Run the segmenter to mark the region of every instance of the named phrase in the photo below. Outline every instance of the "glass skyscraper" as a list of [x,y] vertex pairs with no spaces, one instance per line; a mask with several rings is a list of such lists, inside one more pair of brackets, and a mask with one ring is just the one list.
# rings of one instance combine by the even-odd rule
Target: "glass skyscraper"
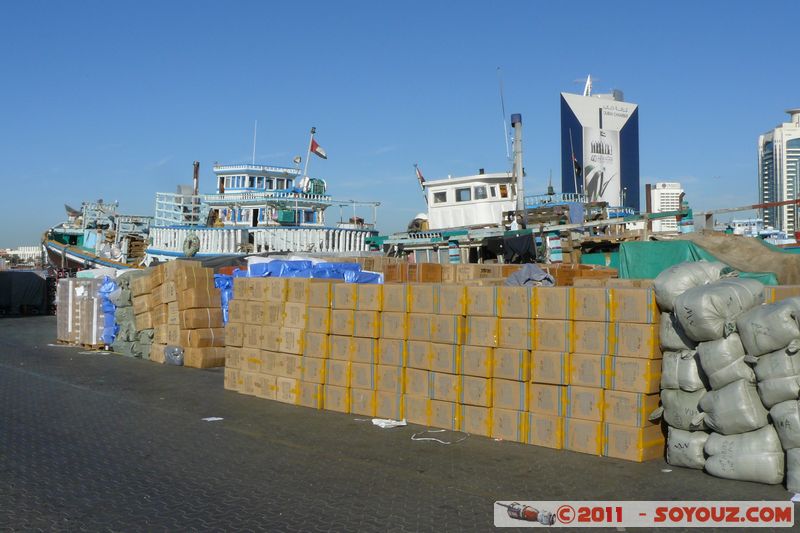
[[[786,110],[791,117],[789,122],[781,124],[771,131],[758,136],[758,183],[760,203],[778,202],[797,199],[798,176],[800,175],[800,108]],[[798,231],[797,217],[798,213],[796,204],[761,209],[761,215],[765,225],[790,233]]]

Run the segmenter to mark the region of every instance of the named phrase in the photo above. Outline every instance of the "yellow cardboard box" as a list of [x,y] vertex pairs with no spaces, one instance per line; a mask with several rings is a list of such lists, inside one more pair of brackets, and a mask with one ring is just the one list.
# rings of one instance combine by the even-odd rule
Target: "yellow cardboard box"
[[467,325],[466,344],[473,346],[483,346],[496,347],[498,344],[498,335],[499,319],[495,317],[481,316],[469,316],[467,319]]
[[531,352],[525,349],[499,348],[494,349],[493,366],[493,377],[498,378],[521,381],[529,381],[530,377],[530,362]]
[[354,311],[347,309],[333,309],[330,315],[331,325],[330,329],[332,335],[353,336],[354,330]]
[[457,374],[461,373],[461,345],[432,343],[430,345],[431,354],[430,361],[430,369],[433,371],[453,374]]
[[576,353],[571,355],[570,362],[570,379],[569,383],[572,385],[603,388],[611,386],[612,356],[592,354],[580,354]]
[[652,425],[644,428],[606,423],[604,427],[604,439],[603,456],[640,462],[663,457],[665,450],[665,439],[660,425]]
[[610,290],[611,296],[611,316],[610,321],[615,322],[620,322],[650,324],[657,324],[660,318],[660,314],[656,302],[654,289],[650,288],[614,288]]
[[570,385],[567,388],[567,403],[566,416],[570,418],[598,421],[602,421],[604,402],[603,404],[604,390],[599,388]]
[[568,450],[594,455],[601,455],[603,450],[603,426],[602,422],[580,419],[566,418],[564,421],[564,448]]
[[262,372],[262,357],[261,350],[246,348],[241,350],[240,355],[241,355],[240,368],[249,372]]
[[402,367],[406,365],[406,356],[407,358],[406,344],[406,340],[381,338],[378,343],[378,347],[379,353],[378,358],[378,362],[383,365],[389,365]]
[[382,311],[382,304],[383,284],[357,284],[357,310],[368,311]]
[[327,358],[329,355],[329,339],[327,334],[307,331],[305,333],[303,353],[304,356],[319,358]]
[[287,282],[288,278],[274,277],[263,278],[265,285],[265,298],[267,301],[281,303],[286,301],[287,297]]
[[276,379],[276,400],[285,403],[296,404],[298,399],[299,391],[299,380],[294,378],[290,378],[278,376]]
[[353,388],[367,389],[374,390],[376,383],[376,365],[368,363],[358,363],[352,362],[350,366],[350,387]]
[[229,321],[225,328],[225,337],[227,346],[234,346],[241,347],[244,339],[244,329],[243,324]]
[[376,364],[378,360],[378,340],[376,339],[363,337],[352,337],[350,345],[350,360],[354,362]]
[[492,407],[492,379],[472,376],[460,375],[461,382],[460,387],[460,394],[459,403],[464,404],[486,407]]
[[570,354],[563,352],[539,351],[533,351],[531,355],[531,381],[539,383],[556,384],[564,385],[569,384],[570,370]]
[[303,303],[291,302],[286,302],[283,306],[284,310],[283,321],[283,326],[298,329],[302,329],[306,328],[307,322],[307,305]]
[[528,404],[528,383],[524,382],[502,379],[492,378],[492,406],[504,409],[512,409],[521,411],[525,411]]
[[[242,323],[246,322],[246,307],[247,301],[235,299],[229,302],[229,323],[232,322]],[[177,303],[175,303],[174,309],[177,317]],[[241,277],[236,279],[242,279]]]
[[355,311],[353,319],[354,320],[353,335],[357,337],[366,337],[376,339],[380,336],[381,318],[381,313],[377,311],[367,311]]
[[403,367],[378,364],[380,365],[376,365],[376,373],[375,388],[380,391],[392,392],[396,394],[402,394],[404,389],[404,374]]
[[645,393],[656,393],[660,391],[661,369],[661,359],[644,359],[629,357],[614,357],[612,360],[612,366],[611,389],[621,391]]
[[408,300],[408,286],[404,284],[386,284],[383,286],[382,303],[382,311],[407,313],[409,309]]
[[537,319],[534,324],[534,331],[535,350],[542,351],[571,352],[573,335],[572,328],[573,322],[569,320],[541,320]]
[[475,317],[498,317],[498,300],[497,287],[493,286],[468,286],[466,290],[467,310],[467,314],[470,318]]
[[409,313],[430,314],[435,313],[437,308],[436,303],[436,290],[434,284],[426,283],[413,283],[408,285]]
[[332,305],[332,288],[335,284],[329,281],[312,281],[308,287],[308,303],[309,307],[324,308],[330,308]]
[[466,315],[466,289],[464,285],[446,284],[436,285],[437,295],[436,299],[437,305],[436,314],[441,315]]
[[559,416],[555,416],[536,413],[528,413],[528,437],[527,441],[529,444],[546,447],[554,449],[562,449],[564,445],[564,418]]
[[264,323],[273,326],[279,326],[283,324],[284,304],[277,302],[266,301],[264,304]]
[[611,303],[610,290],[606,288],[574,287],[572,293],[571,311],[573,320],[580,321],[609,322],[611,319]]
[[252,382],[253,392],[255,396],[263,399],[276,400],[277,398],[277,377],[273,375],[263,374],[257,374],[252,376]]
[[[266,326],[262,326],[259,328],[260,334],[260,349],[276,352],[280,350],[281,336],[280,327]],[[247,342],[248,329],[246,325],[245,328],[245,342]]]
[[261,325],[265,323],[264,316],[264,303],[256,301],[249,301],[245,303],[245,320],[246,324]]
[[350,413],[371,417],[375,417],[376,401],[375,391],[356,388],[350,388]]
[[458,402],[460,394],[460,376],[445,373],[435,372],[430,372],[429,377],[429,385],[430,389],[429,396],[433,399],[451,402]]
[[461,411],[458,404],[454,402],[432,399],[430,402],[430,415],[429,424],[433,427],[447,429],[453,431],[461,431]]
[[523,411],[492,407],[492,431],[491,436],[494,438],[524,443],[527,439],[527,413]]
[[430,341],[430,326],[434,315],[428,314],[418,314],[412,313],[407,315],[408,332],[407,335],[409,340],[424,341]]
[[487,378],[492,377],[493,363],[493,354],[494,348],[482,346],[469,346],[467,345],[462,347],[461,357],[462,359],[462,374]]
[[432,354],[431,343],[424,341],[407,341],[406,346],[406,367],[430,370],[431,368],[431,364]]
[[297,404],[303,406],[316,409],[323,409],[324,405],[324,385],[319,383],[301,382],[299,384],[299,391],[297,397]]
[[324,409],[344,413],[350,413],[350,398],[349,389],[345,387],[337,386],[326,384],[323,389],[324,405]]
[[224,390],[238,391],[238,380],[240,375],[240,371],[236,368],[226,367],[224,371]]
[[333,285],[333,309],[338,310],[355,310],[357,305],[358,291],[358,284],[350,283],[341,283]]
[[307,307],[306,329],[312,332],[326,334],[330,333],[330,311],[328,308],[316,307]]
[[492,411],[490,408],[470,405],[461,405],[461,430],[469,434],[480,435],[488,437],[491,436]]
[[571,287],[535,287],[533,294],[533,301],[534,317],[537,319],[554,320],[570,320]]
[[408,422],[421,425],[428,426],[430,419],[430,399],[423,396],[415,396],[408,394],[403,394],[403,413]]
[[287,283],[287,290],[286,301],[289,302],[305,304],[307,306],[310,292],[311,278],[288,278]]
[[352,353],[352,337],[336,335],[331,335],[329,338],[329,357],[336,360],[349,361]]
[[404,368],[404,393],[408,395],[423,397],[429,397],[430,391],[429,379],[430,371],[412,368]]
[[327,359],[325,362],[325,374],[326,384],[342,387],[350,387],[350,362],[332,359]]
[[380,335],[381,339],[398,339],[405,340],[407,337],[407,314],[403,312],[387,312],[385,311],[380,314],[381,322]]
[[612,334],[614,338],[614,354],[623,357],[635,357],[649,359],[658,359],[662,358],[662,353],[660,348],[659,333],[659,325],[654,324],[617,323],[612,330]]
[[226,346],[225,351],[225,356],[226,360],[225,365],[227,367],[239,369],[243,368],[243,349],[239,347]]
[[393,392],[377,390],[375,394],[376,402],[375,416],[381,418],[387,418],[397,420],[401,420],[406,417],[403,412],[403,395]]
[[[276,352],[265,350],[260,350],[260,353],[262,364],[261,372],[267,374],[274,375],[278,375],[278,369],[281,368],[285,369],[287,365],[287,361],[283,357],[283,355]],[[288,378],[292,376],[284,376]]]
[[609,338],[609,332],[613,333],[613,328],[609,328],[609,323],[605,322],[574,321],[573,324],[573,353],[597,354],[604,355],[613,353],[613,336]]
[[241,277],[237,277],[233,279],[233,301],[238,301],[243,302],[249,299],[250,290],[249,285],[251,281],[251,278]]
[[613,424],[638,427],[645,427],[655,424],[647,419],[649,414],[658,407],[660,398],[659,393],[649,394],[610,390],[606,390],[604,394],[604,411],[603,418],[605,422]]
[[280,351],[293,354],[303,354],[304,330],[294,328],[284,327],[280,329]]
[[530,319],[506,318],[500,318],[498,324],[498,346],[505,348],[516,348],[526,350],[531,350],[533,343],[532,332],[531,327],[533,323]]
[[304,356],[302,360],[302,379],[304,382],[325,384],[326,366],[326,359],[320,359],[312,357],[308,357]]
[[567,400],[567,393],[566,386],[546,384],[531,383],[529,387],[529,398],[528,411],[535,413],[553,416],[563,416],[566,414]]
[[502,286],[497,288],[498,298],[498,314],[500,318],[510,318],[529,319],[533,317],[532,295],[533,291],[533,287],[522,287]]
[[430,338],[432,342],[441,343],[447,343],[455,345],[463,344],[465,333],[465,320],[463,316],[455,315],[444,315],[432,314],[430,324]]

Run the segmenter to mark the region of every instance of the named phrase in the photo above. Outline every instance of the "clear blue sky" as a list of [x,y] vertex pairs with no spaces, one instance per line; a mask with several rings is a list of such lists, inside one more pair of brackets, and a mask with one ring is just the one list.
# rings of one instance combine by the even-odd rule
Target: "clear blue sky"
[[307,147],[309,127],[315,126],[329,160],[312,160],[311,174],[326,178],[335,197],[381,201],[379,229],[397,232],[424,206],[411,166],[418,161],[427,179],[507,169],[495,68],[502,67],[507,112],[523,113],[528,192],[544,191],[550,168],[559,184],[559,91],[581,91],[575,80],[593,74],[596,93],[620,87],[628,100],[640,104],[641,181],[681,180],[695,209],[755,203],[756,197],[756,136],[783,121],[786,107],[800,106],[800,72],[797,39],[799,2],[777,1],[766,6],[756,2],[350,2],[184,2],[8,1],[0,3],[3,31],[0,35],[0,177],[4,191],[0,247],[37,243],[44,229],[64,219],[63,204],[98,198],[120,201],[123,212],[152,214],[155,191],[173,191],[178,183],[190,183],[193,159],[201,161],[201,190],[211,192],[213,162],[243,162],[251,158],[253,120],[259,123],[257,161],[286,166]]

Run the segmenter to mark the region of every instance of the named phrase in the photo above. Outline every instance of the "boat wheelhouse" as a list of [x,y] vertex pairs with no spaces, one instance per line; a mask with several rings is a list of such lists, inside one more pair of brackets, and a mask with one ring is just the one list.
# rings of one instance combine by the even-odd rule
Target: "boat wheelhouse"
[[499,226],[503,213],[514,209],[516,200],[516,187],[514,175],[507,172],[486,174],[481,168],[477,175],[428,181],[423,183],[428,206],[428,227],[432,230],[451,228]]

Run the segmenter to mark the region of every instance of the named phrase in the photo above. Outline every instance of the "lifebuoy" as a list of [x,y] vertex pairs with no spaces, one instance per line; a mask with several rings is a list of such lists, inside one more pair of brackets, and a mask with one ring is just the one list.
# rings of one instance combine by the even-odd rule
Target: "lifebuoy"
[[183,249],[184,255],[188,257],[192,257],[196,255],[200,248],[200,239],[193,233],[188,235],[184,241],[183,245]]

